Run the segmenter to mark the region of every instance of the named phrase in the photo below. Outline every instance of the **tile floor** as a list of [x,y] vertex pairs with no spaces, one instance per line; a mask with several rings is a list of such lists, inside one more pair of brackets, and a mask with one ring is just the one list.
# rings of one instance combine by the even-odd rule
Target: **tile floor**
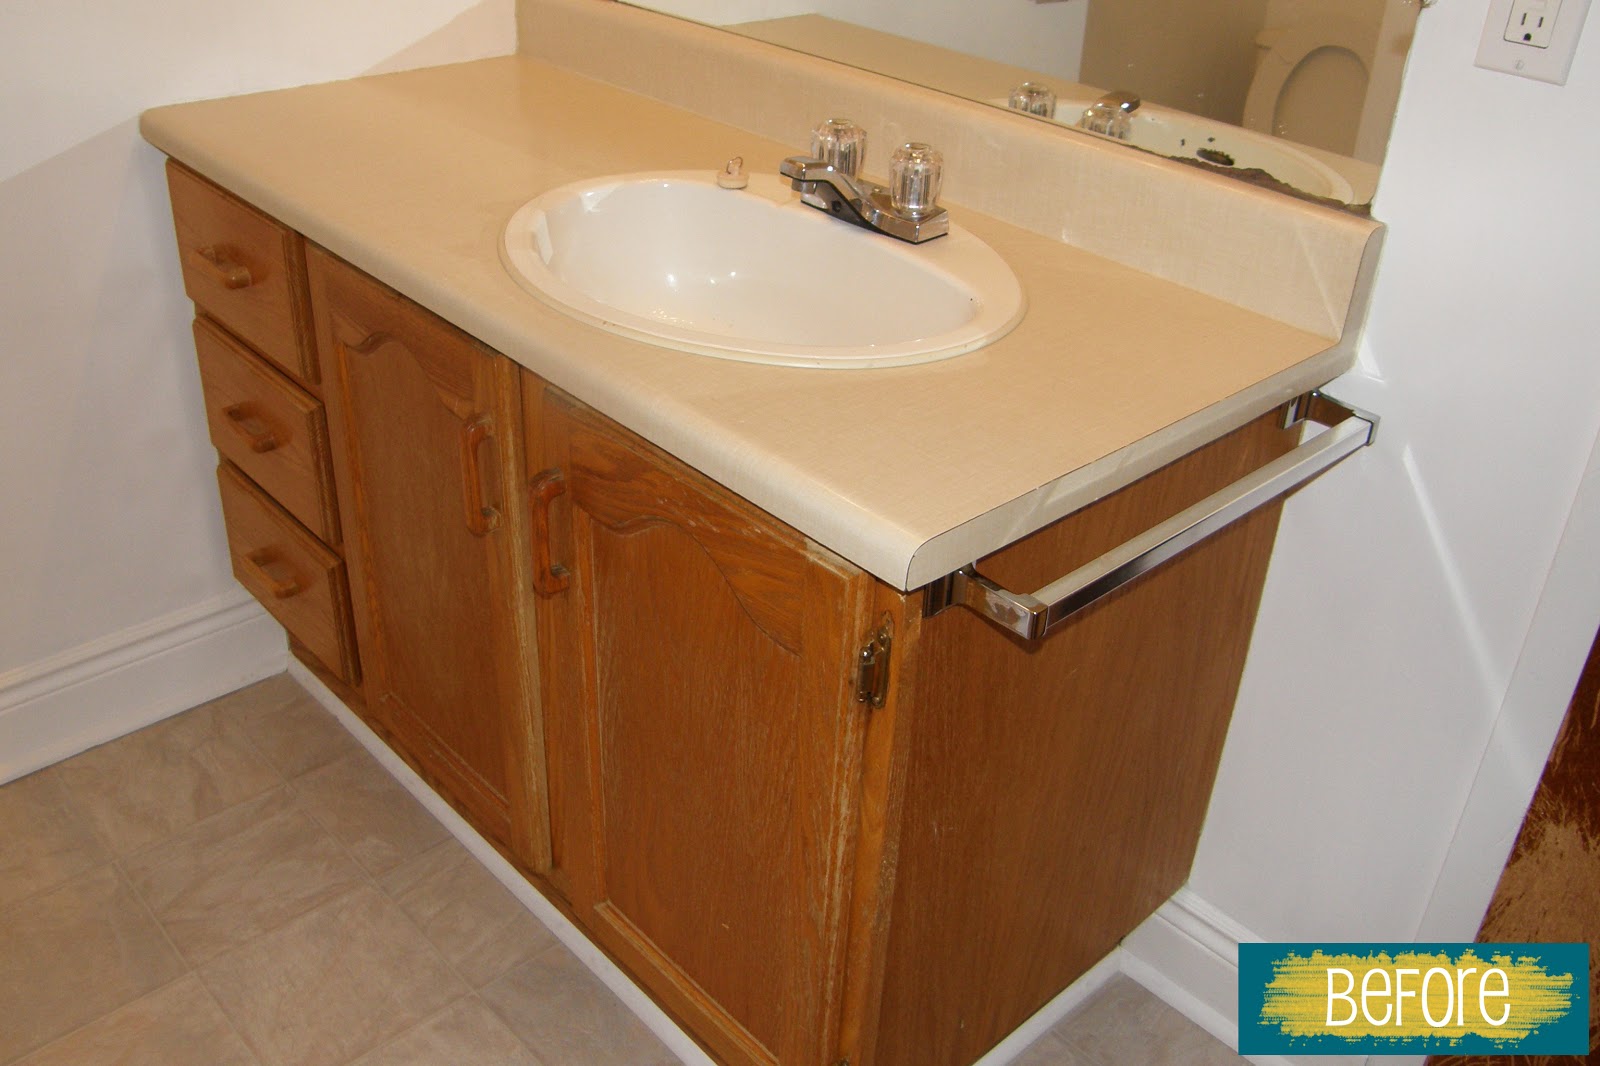
[[[0,1066],[669,1066],[677,1060],[596,979],[287,675],[280,675],[0,787]],[[1239,1062],[1238,1056],[1129,980],[1119,977],[1017,1059],[1019,1066],[1115,1066]]]

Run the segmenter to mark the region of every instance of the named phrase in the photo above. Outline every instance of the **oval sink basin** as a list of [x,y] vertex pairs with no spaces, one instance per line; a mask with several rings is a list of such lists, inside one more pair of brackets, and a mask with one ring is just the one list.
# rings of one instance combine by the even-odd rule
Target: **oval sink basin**
[[[1336,170],[1284,141],[1249,129],[1146,103],[1131,115],[1131,138],[1121,142],[1163,156],[1186,159],[1200,159],[1217,166],[1241,170],[1258,169],[1296,189],[1315,195],[1349,202],[1355,196],[1348,180]],[[1060,99],[1053,121],[1074,128],[1093,100]],[[1005,107],[1008,100],[998,99],[990,102]],[[1083,130],[1101,138],[1106,135]]]
[[607,331],[673,349],[746,362],[829,368],[890,367],[945,359],[980,348],[1009,332],[1024,315],[1023,291],[1011,270],[991,248],[954,224],[946,236],[916,246],[842,222],[804,204],[777,176],[752,175],[747,190],[721,189],[711,171],[612,176],[563,186],[534,199],[514,214],[502,239],[502,258],[519,285],[556,308]]

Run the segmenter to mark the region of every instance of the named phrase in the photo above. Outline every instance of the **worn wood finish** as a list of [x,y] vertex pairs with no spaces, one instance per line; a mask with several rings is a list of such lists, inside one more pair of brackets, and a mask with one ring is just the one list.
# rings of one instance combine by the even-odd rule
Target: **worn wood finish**
[[[915,721],[909,751],[878,1017],[863,1039],[862,1062],[878,1066],[967,1066],[1092,965],[1182,885],[1188,875],[1238,684],[1276,527],[1277,507],[1264,509],[1091,608],[1032,647],[959,608],[922,621],[916,641]],[[1295,442],[1273,414],[981,562],[983,572],[1013,588],[1037,588],[1288,450]]]
[[1589,1043],[1586,1055],[1531,1055],[1515,1057],[1479,1055],[1438,1055],[1428,1058],[1426,1066],[1495,1066],[1512,1060],[1520,1066],[1578,1066],[1600,1062],[1600,967],[1593,958],[1593,945],[1600,941],[1600,638],[1597,634],[1521,827],[1475,939],[1480,943],[1586,943],[1592,946],[1589,976]]
[[842,1011],[846,920],[867,713],[854,700],[854,656],[871,620],[872,581],[859,571],[625,431],[562,397],[546,392],[540,427],[545,462],[563,471],[567,492],[549,500],[553,559],[570,570],[570,584],[540,600],[541,635],[548,635],[545,693],[556,760],[558,861],[585,926],[715,1053],[728,1063],[831,1063]]
[[193,329],[211,440],[219,452],[264,489],[307,528],[330,545],[338,545],[340,538],[325,415],[322,403],[263,362],[213,322],[203,317],[195,319]]
[[315,390],[321,377],[311,338],[311,319],[307,300],[303,240],[299,234],[176,163],[168,161],[167,174],[185,290],[191,300],[291,376]]
[[853,1063],[869,1063],[868,1043],[876,1029],[876,1009],[882,997],[887,959],[886,946],[897,870],[906,776],[917,714],[922,619],[908,597],[881,582],[876,582],[874,617],[889,619],[894,637],[889,667],[891,672],[886,703],[872,712],[865,742],[850,912],[848,918],[846,979],[837,1060]]
[[482,832],[508,845],[525,865],[538,870],[548,866],[548,837],[543,784],[543,745],[534,680],[526,521],[518,501],[524,475],[516,368],[446,323],[318,248],[308,254],[319,346],[330,373],[327,397],[341,512],[347,523],[346,548],[364,664],[366,708]]
[[359,677],[344,566],[339,557],[313,537],[237,469],[225,461],[218,467],[218,478],[233,570],[237,578],[297,640],[343,682],[353,682]]

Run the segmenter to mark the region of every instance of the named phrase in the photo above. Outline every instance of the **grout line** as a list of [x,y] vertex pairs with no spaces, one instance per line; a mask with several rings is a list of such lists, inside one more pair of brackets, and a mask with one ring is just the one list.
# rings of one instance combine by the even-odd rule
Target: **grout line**
[[358,891],[362,886],[356,882],[271,930],[262,933],[242,943],[234,945],[208,959],[193,971],[197,979],[221,1012],[229,1025],[258,1063],[264,1062],[266,1057],[264,1052],[257,1048],[216,995],[201,971],[270,937],[280,934],[291,925],[304,919],[315,911],[332,906]]
[[173,940],[165,925],[155,913],[149,902],[140,891],[119,856],[111,863],[117,874],[140,907],[159,932],[162,938],[182,966],[182,971],[172,979],[138,997],[101,1014],[94,1021],[99,1021],[147,997],[167,988],[186,977],[194,977],[197,984],[203,985],[194,966]]
[[[471,981],[456,963],[437,945],[424,927],[398,899],[384,888],[375,875],[372,879],[375,888],[384,899],[391,903],[429,948],[459,980],[467,992],[428,1018],[419,1021],[378,1046],[384,1046],[425,1024],[467,998],[477,998],[482,989]],[[453,846],[461,850],[463,860],[481,868],[482,864],[452,836],[447,835],[445,839],[387,871],[386,875],[421,861],[428,856]],[[554,945],[547,945],[522,962],[516,963],[484,984],[484,988],[499,981],[515,970],[541,956]],[[519,1042],[538,1058],[538,1049],[526,1044],[489,1003],[479,1000]],[[402,790],[408,801],[415,799]],[[521,907],[513,896],[512,904]],[[362,1053],[369,1055],[374,1048]]]
[[187,956],[176,944],[166,926],[157,915],[149,902],[139,890],[120,857],[112,863],[117,873],[148,918],[155,924],[164,941],[183,965],[186,973],[194,973],[196,969]]
[[[0,916],[19,906],[65,886],[73,881],[110,865],[114,865],[120,860],[115,850],[101,834],[91,818],[70,802],[70,792],[64,783],[57,781],[55,786],[61,795],[62,803],[71,813],[81,816],[95,842],[103,849],[105,857],[65,876],[56,881],[46,884],[0,905]],[[12,781],[0,786],[0,792],[16,782]]]
[[262,1057],[254,1046],[240,1029],[233,1018],[226,1010],[209,985],[196,970],[194,975],[196,982],[206,997],[213,1005],[228,1028],[234,1035],[256,1066],[262,1066]]
[[[311,821],[319,831],[329,838],[378,896],[391,905],[416,932],[425,946],[457,979],[466,991],[453,999],[433,1013],[394,1034],[387,1039],[360,1051],[344,1062],[343,1066],[347,1066],[398,1040],[453,1008],[467,998],[476,995],[477,990],[452,961],[441,951],[416,920],[381,883],[381,878],[417,861],[452,842],[449,836],[419,853],[398,863],[380,875],[371,871],[358,858],[347,844],[304,802],[301,790],[294,783],[342,761],[355,759],[363,752],[358,744],[354,749],[340,755],[285,782],[293,807]],[[307,913],[346,895],[360,887],[356,886],[309,909]],[[302,688],[303,696],[323,713],[328,713]]]
[[427,1015],[413,1024],[340,1064],[329,1064],[329,1066],[353,1066],[364,1058],[395,1044],[408,1035],[437,1020],[469,999],[475,998],[475,992],[470,991],[450,1001],[431,1014]]
[[10,1066],[21,1063],[115,1014],[162,992],[191,974],[186,972],[129,1000],[54,1037],[44,1044],[23,1052],[21,1056],[7,1060],[1,1066]]

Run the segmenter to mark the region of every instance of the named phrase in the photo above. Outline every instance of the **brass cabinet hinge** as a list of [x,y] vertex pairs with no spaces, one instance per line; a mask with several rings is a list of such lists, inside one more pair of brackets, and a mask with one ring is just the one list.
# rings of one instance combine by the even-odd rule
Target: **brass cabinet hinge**
[[893,640],[893,621],[886,613],[880,625],[858,652],[857,702],[866,703],[875,708],[884,707],[888,692],[890,667],[890,656]]

